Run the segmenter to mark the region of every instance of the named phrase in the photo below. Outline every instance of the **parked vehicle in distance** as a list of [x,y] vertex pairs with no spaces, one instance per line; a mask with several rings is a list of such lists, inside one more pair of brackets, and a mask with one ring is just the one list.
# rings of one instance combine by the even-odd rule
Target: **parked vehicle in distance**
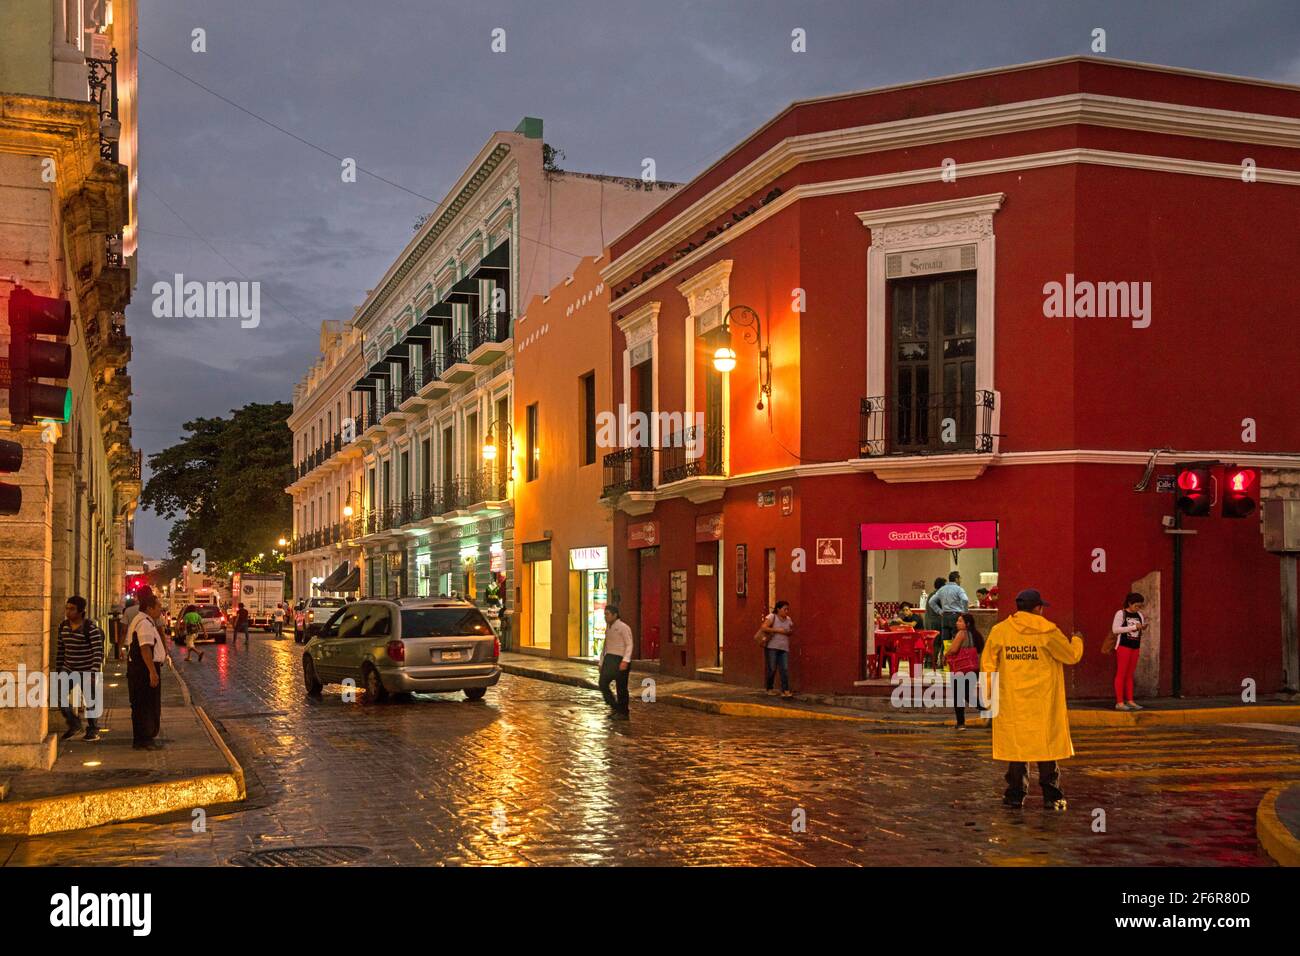
[[492,627],[478,607],[464,600],[441,598],[408,598],[392,600],[368,599],[352,603],[335,613],[308,642],[303,655],[304,684],[309,695],[320,695],[323,685],[351,678],[366,691],[368,701],[377,703],[387,700],[390,694],[463,692],[470,701],[479,701],[500,678],[500,644]]
[[227,617],[216,604],[199,605],[197,609],[202,619],[202,630],[195,640],[211,640],[222,644],[226,643],[226,635]]
[[271,626],[272,614],[277,604],[284,600],[285,577],[282,572],[270,573],[260,573],[237,571],[232,574],[231,581],[232,603],[243,603],[248,611],[251,627],[269,630]]
[[296,643],[304,643],[308,641],[317,633],[335,611],[344,606],[345,602],[343,598],[319,597],[311,597],[304,602],[301,610],[295,613],[295,626],[294,635]]

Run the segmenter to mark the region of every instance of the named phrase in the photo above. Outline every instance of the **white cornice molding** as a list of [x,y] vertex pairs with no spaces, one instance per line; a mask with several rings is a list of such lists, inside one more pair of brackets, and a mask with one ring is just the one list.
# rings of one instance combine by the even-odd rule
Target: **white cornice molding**
[[[758,484],[772,484],[800,479],[870,473],[889,483],[974,479],[990,467],[1074,464],[1085,465],[1124,465],[1145,466],[1153,453],[1148,450],[1057,449],[992,455],[971,453],[927,456],[881,456],[802,464],[739,474],[723,478],[711,477],[706,484],[697,479],[658,486],[653,492],[628,493],[621,496],[614,507],[630,514],[642,515],[650,512],[658,501],[707,493],[713,501],[727,489]],[[1243,467],[1300,470],[1300,453],[1177,450],[1160,453],[1160,460],[1169,465],[1182,460],[1226,460]]]
[[[676,286],[678,292],[692,302],[696,296],[714,289],[726,287],[735,261],[731,259],[721,260],[693,275]],[[697,311],[692,307],[692,313]]]
[[775,179],[801,163],[958,140],[1067,125],[1091,125],[1186,137],[1300,148],[1300,119],[1082,93],[1061,96],[787,137],[610,263],[600,275],[607,285],[616,284]]
[[871,228],[886,225],[893,225],[992,214],[1000,209],[1005,199],[1005,193],[999,192],[985,195],[944,200],[927,203],[857,212],[857,216],[864,226]]
[[617,321],[618,327],[625,337],[628,349],[646,338],[652,337],[657,331],[657,324],[662,302],[655,300],[645,303],[632,312]]
[[[942,171],[938,166],[865,177],[794,186],[774,201],[701,246],[666,270],[610,302],[608,308],[612,314],[696,263],[715,254],[727,244],[801,199],[899,187],[938,181]],[[1241,165],[1080,148],[1074,148],[960,164],[960,179],[1076,163],[1237,180],[1241,178]],[[1261,167],[1255,170],[1256,181],[1300,187],[1300,171]]]

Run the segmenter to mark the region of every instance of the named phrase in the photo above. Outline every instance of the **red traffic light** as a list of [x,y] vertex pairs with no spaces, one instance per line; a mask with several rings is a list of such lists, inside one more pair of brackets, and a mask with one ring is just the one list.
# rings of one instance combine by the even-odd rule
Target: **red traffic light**
[[1176,481],[1177,492],[1176,503],[1177,509],[1188,516],[1202,516],[1210,514],[1215,500],[1215,487],[1211,464],[1184,464],[1179,466]]
[[37,295],[21,286],[13,290],[8,302],[8,320],[10,335],[9,367],[10,371],[9,395],[10,417],[15,424],[29,424],[37,420],[68,421],[71,413],[71,392],[66,386],[41,383],[37,379],[67,380],[71,366],[71,349],[66,343],[45,341],[35,336],[67,337],[71,326],[71,306],[67,300]]
[[1225,492],[1222,511],[1223,517],[1234,518],[1246,517],[1257,511],[1260,483],[1260,471],[1255,468],[1242,468],[1233,466],[1225,471]]

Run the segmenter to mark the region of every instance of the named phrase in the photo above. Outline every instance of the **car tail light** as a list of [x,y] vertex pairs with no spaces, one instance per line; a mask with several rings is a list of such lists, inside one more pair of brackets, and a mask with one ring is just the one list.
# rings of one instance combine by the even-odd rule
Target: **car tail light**
[[499,660],[500,652],[500,643],[499,638],[494,637],[493,660],[495,661]]
[[389,641],[386,646],[387,655],[391,660],[399,662],[404,662],[405,658],[405,644],[400,640],[395,639]]
[[313,611],[307,611],[305,615],[305,620],[310,623],[313,619]]

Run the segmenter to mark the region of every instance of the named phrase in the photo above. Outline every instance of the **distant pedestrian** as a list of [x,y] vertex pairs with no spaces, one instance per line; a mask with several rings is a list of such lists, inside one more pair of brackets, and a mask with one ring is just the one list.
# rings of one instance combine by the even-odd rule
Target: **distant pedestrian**
[[[613,605],[606,605],[604,613],[607,626],[598,679],[599,686],[605,701],[613,710],[613,718],[625,720],[629,718],[629,689],[630,667],[633,651],[633,635],[628,625],[621,620],[619,608]],[[610,693],[610,682],[615,683],[616,693]]]
[[947,652],[947,661],[952,674],[956,726],[958,730],[965,730],[965,706],[969,704],[978,707],[978,674],[980,667],[980,657],[986,641],[978,628],[974,615],[967,612],[958,616],[956,635]]
[[286,614],[286,610],[283,603],[277,603],[272,613],[272,625],[274,635],[277,640],[282,639],[282,635]]
[[202,617],[197,607],[191,604],[186,607],[182,620],[182,625],[184,629],[184,644],[187,651],[186,662],[191,661],[196,649],[201,663],[203,657],[203,651],[196,648],[196,642],[202,630]]
[[166,656],[166,648],[158,627],[162,613],[161,602],[151,593],[140,601],[141,612],[135,616],[129,629],[128,683],[133,729],[133,748],[138,749],[162,749],[156,738],[160,730],[161,710],[161,665]]
[[959,615],[969,610],[969,597],[961,586],[960,572],[954,571],[948,575],[948,581],[931,596],[927,606],[938,614],[940,621],[940,634],[935,638],[932,659],[933,665],[936,669],[943,666],[943,649],[946,643],[955,638],[957,628],[956,623]]
[[1142,636],[1149,627],[1149,623],[1142,612],[1145,604],[1144,595],[1131,591],[1125,598],[1124,607],[1117,611],[1113,620],[1111,631],[1115,640],[1116,668],[1114,687],[1116,702],[1115,709],[1128,711],[1144,709],[1134,701],[1134,677],[1140,654]]
[[776,673],[780,673],[782,689],[781,693],[784,698],[792,698],[793,694],[790,688],[788,659],[790,648],[790,638],[796,625],[790,615],[788,601],[780,600],[775,603],[772,613],[765,618],[760,630],[768,636],[764,646],[765,662],[765,687],[768,695],[776,695],[775,684]]
[[248,610],[241,601],[237,606],[234,624],[233,639],[236,643],[240,633],[243,633],[246,647],[248,646],[249,640],[249,630],[250,622]]
[[104,653],[104,634],[98,624],[85,616],[86,601],[83,597],[75,595],[68,598],[65,608],[65,618],[60,624],[57,640],[56,672],[60,675],[60,710],[68,726],[61,739],[68,740],[81,731],[82,723],[75,709],[72,692],[74,687],[78,690],[86,716],[85,741],[99,741],[98,717],[102,710],[102,669]]
[[1057,761],[1074,755],[1069,729],[1063,666],[1076,664],[1083,655],[1083,641],[1078,632],[1068,638],[1041,614],[1047,604],[1036,589],[1027,589],[1016,595],[1017,611],[991,628],[981,660],[981,672],[991,675],[990,707],[993,711],[993,759],[1008,762],[1003,805],[1021,808],[1028,788],[1028,762],[1036,762],[1046,809],[1066,810]]

